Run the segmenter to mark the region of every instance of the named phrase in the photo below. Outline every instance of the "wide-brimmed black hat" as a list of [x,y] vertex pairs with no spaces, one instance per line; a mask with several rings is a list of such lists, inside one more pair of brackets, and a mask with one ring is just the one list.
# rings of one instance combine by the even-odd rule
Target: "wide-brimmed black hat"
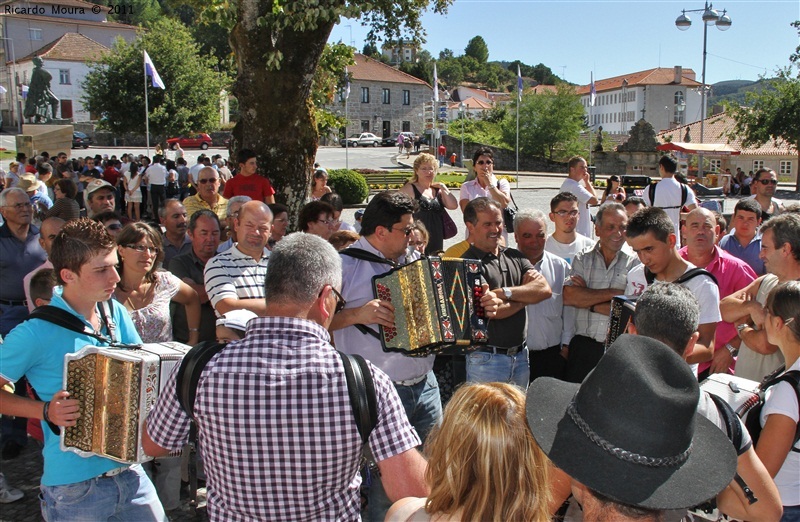
[[697,413],[699,386],[686,361],[661,342],[641,336],[622,335],[618,338],[581,385],[544,377],[534,381],[528,389],[526,405],[527,421],[535,439],[556,466],[589,488],[620,503],[656,510],[689,508],[712,498],[732,481],[736,467],[736,453],[726,434]]

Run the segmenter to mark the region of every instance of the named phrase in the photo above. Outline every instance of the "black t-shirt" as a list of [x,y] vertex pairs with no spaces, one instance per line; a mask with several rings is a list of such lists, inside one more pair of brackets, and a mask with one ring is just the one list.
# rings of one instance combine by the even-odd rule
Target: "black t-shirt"
[[[499,256],[482,251],[473,245],[461,257],[467,259],[477,259],[483,262],[483,276],[491,289],[506,287],[521,286],[524,275],[527,271],[534,268],[528,259],[518,250],[511,248],[501,250]],[[521,345],[526,339],[526,310],[524,308],[508,318],[499,320],[495,319],[490,320],[488,326],[488,345],[504,348],[511,348]]]

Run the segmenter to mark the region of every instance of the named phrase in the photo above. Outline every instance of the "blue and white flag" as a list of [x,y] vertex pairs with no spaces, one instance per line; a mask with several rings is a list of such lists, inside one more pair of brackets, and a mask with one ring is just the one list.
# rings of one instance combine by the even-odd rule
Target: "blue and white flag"
[[349,97],[351,87],[350,86],[350,79],[348,71],[346,66],[345,71],[345,78],[346,82],[344,96],[345,99],[348,99]]
[[438,103],[439,101],[438,80],[438,76],[436,63],[434,63],[433,81],[434,95],[434,102]]
[[590,73],[591,84],[590,85],[590,105],[593,106],[595,105],[595,100],[597,95],[596,92],[595,83],[593,79],[593,73]]
[[518,89],[518,101],[520,102],[522,101],[523,89],[523,80],[522,78],[519,63],[518,65],[517,87]]
[[152,87],[160,88],[161,89],[165,89],[165,85],[161,79],[154,65],[147,52],[144,50],[144,55],[145,73],[151,77],[151,81]]

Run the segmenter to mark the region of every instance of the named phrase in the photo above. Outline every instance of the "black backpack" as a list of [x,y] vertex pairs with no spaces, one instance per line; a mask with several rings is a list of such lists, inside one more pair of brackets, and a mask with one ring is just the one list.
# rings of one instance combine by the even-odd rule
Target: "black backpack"
[[[762,428],[760,421],[761,412],[763,408],[765,394],[767,389],[774,385],[784,381],[789,382],[792,386],[795,392],[799,405],[800,403],[800,371],[793,370],[783,373],[783,367],[765,378],[759,387],[759,393],[760,399],[757,405],[749,410],[745,421],[745,425],[755,445],[758,441]],[[793,441],[791,451],[800,453],[800,450],[796,446],[800,438],[800,422],[798,422]]]
[[[666,209],[682,209],[686,202],[688,198],[688,189],[687,185],[683,183],[679,183],[681,190],[681,202],[679,206],[658,206],[659,208]],[[650,206],[655,206],[655,195],[657,183],[649,184],[648,193],[650,201]]]

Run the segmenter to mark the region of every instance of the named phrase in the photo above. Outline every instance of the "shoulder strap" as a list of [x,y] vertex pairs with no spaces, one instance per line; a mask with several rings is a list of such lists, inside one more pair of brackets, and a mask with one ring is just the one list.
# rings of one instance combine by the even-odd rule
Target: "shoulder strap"
[[677,279],[673,283],[680,284],[684,283],[698,276],[703,275],[709,277],[718,287],[719,284],[715,276],[703,268],[696,267],[687,271]]
[[656,185],[655,183],[651,183],[648,188],[648,193],[650,201],[650,206],[655,206],[655,195]]
[[390,260],[381,257],[371,252],[358,248],[349,247],[339,252],[342,255],[346,255],[354,258],[388,265],[395,268],[398,265]]
[[370,435],[377,423],[377,402],[372,375],[364,358],[359,355],[350,355],[338,351],[344,368],[350,401],[357,427],[363,443],[367,443]]
[[683,208],[688,198],[688,189],[687,185],[683,183],[679,183],[681,188],[681,208]]
[[[684,184],[679,182],[681,189],[681,202],[679,206],[664,206],[658,205],[659,208],[666,209],[682,209],[686,202],[688,198],[688,187]],[[648,193],[650,201],[650,206],[655,207],[655,194],[656,188],[658,184],[654,183],[649,185],[648,189]]]
[[[800,371],[796,370],[791,370],[776,376],[774,375],[783,371],[783,367],[781,367],[763,380],[760,386],[761,391],[765,391],[770,387],[780,382],[785,381],[791,384],[797,397],[798,405],[800,405]],[[800,439],[800,422],[798,422],[792,445],[791,451],[800,453],[800,448],[795,447]]]
[[46,321],[68,330],[92,337],[105,344],[112,346],[119,345],[114,338],[113,333],[113,328],[107,322],[104,311],[101,316],[109,331],[112,335],[112,340],[89,331],[83,321],[73,314],[62,309],[51,305],[46,305],[35,308],[28,317],[28,319],[38,319]]
[[727,434],[737,452],[737,455],[741,455],[749,449],[752,444],[751,442],[746,448],[741,448],[743,435],[741,424],[737,415],[729,405],[720,397],[712,393],[707,393],[715,405],[721,418],[725,424]]
[[181,407],[193,421],[195,420],[194,411],[194,406],[199,380],[204,369],[207,364],[213,356],[220,352],[227,345],[224,343],[219,343],[215,341],[204,341],[194,346],[183,358],[176,377],[177,395],[178,401]]

